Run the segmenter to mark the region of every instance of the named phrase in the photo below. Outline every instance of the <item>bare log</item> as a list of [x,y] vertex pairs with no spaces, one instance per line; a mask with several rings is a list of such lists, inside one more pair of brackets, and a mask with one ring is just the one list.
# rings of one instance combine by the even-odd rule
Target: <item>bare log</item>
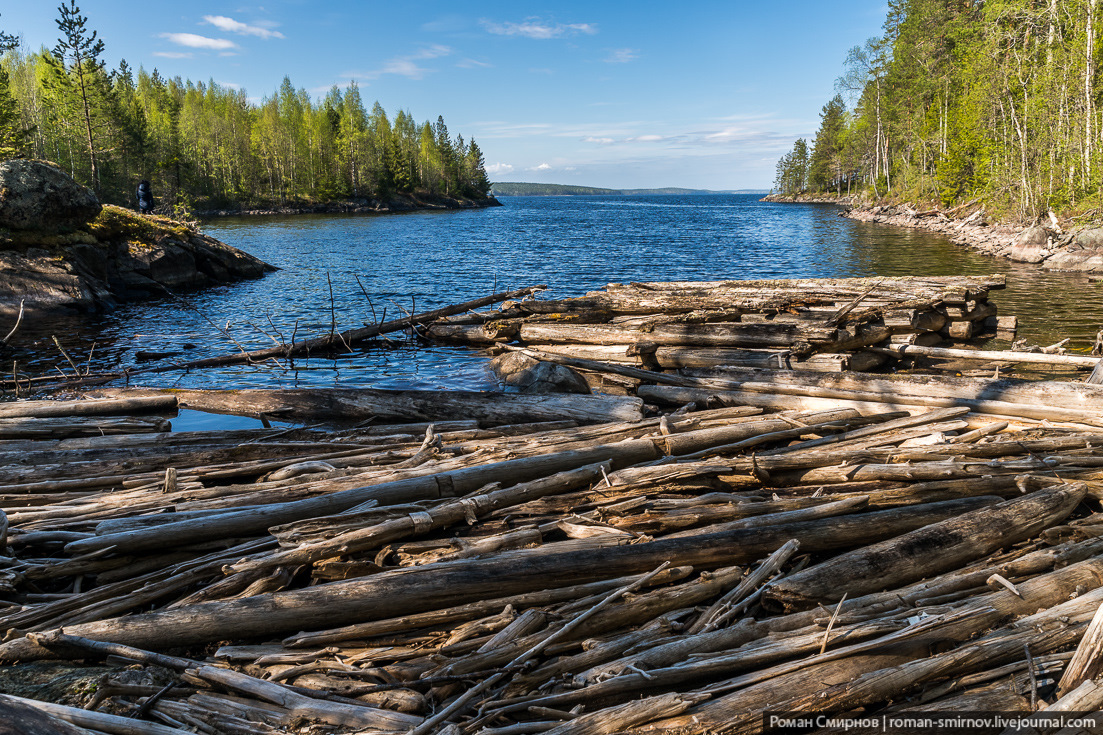
[[1082,484],[1055,486],[919,529],[907,534],[841,555],[767,586],[764,600],[789,609],[805,609],[818,603],[836,601],[844,595],[854,596],[891,588],[957,568],[969,561],[1032,536],[1067,517],[1084,496],[1087,487]]

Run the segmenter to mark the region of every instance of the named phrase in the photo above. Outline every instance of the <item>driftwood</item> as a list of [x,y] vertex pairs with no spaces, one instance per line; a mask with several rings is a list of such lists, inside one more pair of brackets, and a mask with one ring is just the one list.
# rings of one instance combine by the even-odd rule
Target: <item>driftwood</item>
[[574,420],[584,422],[632,421],[642,418],[640,399],[628,397],[568,395],[530,395],[466,391],[396,391],[376,389],[302,389],[221,391],[187,390],[158,391],[146,389],[100,389],[96,395],[152,397],[168,394],[186,407],[209,412],[256,416],[302,421],[361,421],[368,419],[391,421],[477,420],[483,426],[559,420]]

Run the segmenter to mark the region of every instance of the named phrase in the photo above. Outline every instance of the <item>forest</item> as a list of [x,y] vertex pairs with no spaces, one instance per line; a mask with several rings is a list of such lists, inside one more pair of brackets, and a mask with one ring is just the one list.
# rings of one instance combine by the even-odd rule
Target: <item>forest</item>
[[490,190],[479,145],[457,134],[453,139],[442,117],[419,123],[403,109],[389,117],[377,101],[368,111],[355,82],[343,90],[335,86],[319,101],[285,77],[278,90],[255,104],[243,90],[217,84],[162,77],[157,70],[132,69],[125,60],[112,70],[104,62],[105,45],[73,0],[58,8],[59,38],[55,47],[28,53],[11,34],[0,33],[0,160],[24,157],[50,160],[96,191],[101,200],[132,207],[136,182],[148,178],[162,208],[183,211],[390,197],[405,193],[485,198]]
[[813,140],[800,140],[777,162],[775,192],[791,195],[801,192],[863,193],[904,201],[935,201],[944,205],[982,203],[996,216],[1027,221],[1052,211],[1066,216],[1099,217],[1103,200],[1103,119],[1101,115],[1099,74],[1100,37],[1100,0],[889,0],[883,34],[849,50],[834,96],[822,107],[820,126]]

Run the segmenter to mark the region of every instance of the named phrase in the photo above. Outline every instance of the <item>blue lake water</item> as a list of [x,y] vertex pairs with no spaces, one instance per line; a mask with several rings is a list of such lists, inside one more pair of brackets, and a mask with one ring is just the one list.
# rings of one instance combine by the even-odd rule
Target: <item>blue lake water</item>
[[[186,302],[162,301],[127,305],[105,315],[67,318],[26,327],[15,342],[20,368],[36,374],[67,364],[49,337],[55,333],[76,362],[84,363],[90,352],[93,371],[134,365],[139,351],[182,351],[184,359],[273,345],[273,339],[327,334],[334,319],[339,331],[381,318],[441,306],[516,287],[546,283],[549,299],[578,295],[610,282],[1007,273],[1010,288],[992,295],[1002,314],[1019,315],[1021,336],[1042,344],[1073,336],[1075,348],[1086,350],[1103,321],[1100,287],[1081,275],[1044,273],[1035,267],[979,256],[932,233],[845,220],[834,206],[761,203],[752,195],[679,196],[502,197],[503,207],[480,210],[382,215],[316,215],[222,218],[205,222],[203,230],[282,269],[258,280],[187,294]],[[273,365],[133,376],[130,384],[199,387],[298,387],[319,386],[488,388],[494,385],[481,356],[464,348],[424,347],[412,343],[384,349],[367,348],[338,359],[311,358],[288,371]]]

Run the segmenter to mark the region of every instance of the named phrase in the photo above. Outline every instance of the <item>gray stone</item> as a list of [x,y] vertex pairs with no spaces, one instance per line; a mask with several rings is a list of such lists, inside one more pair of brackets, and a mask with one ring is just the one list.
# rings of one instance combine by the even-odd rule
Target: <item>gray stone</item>
[[1026,229],[1021,232],[1013,239],[1011,248],[1010,259],[1014,261],[1032,263],[1038,263],[1046,258],[1049,239],[1047,231],[1043,228],[1035,226]]
[[1074,243],[1084,248],[1099,249],[1103,250],[1103,229],[1086,229],[1077,233],[1074,239]]
[[591,394],[590,387],[581,375],[569,367],[537,360],[517,352],[508,352],[494,358],[490,364],[490,368],[501,381],[507,385],[518,389],[520,393],[535,394],[558,393],[568,393]]
[[88,222],[101,211],[101,205],[92,190],[78,183],[56,166],[40,161],[15,159],[0,163],[0,226],[12,230],[30,230],[54,232],[75,227]]
[[1090,229],[1081,231],[1074,237],[1071,243],[1048,258],[1044,267],[1048,270],[1084,272],[1096,272],[1103,271],[1103,229]]

